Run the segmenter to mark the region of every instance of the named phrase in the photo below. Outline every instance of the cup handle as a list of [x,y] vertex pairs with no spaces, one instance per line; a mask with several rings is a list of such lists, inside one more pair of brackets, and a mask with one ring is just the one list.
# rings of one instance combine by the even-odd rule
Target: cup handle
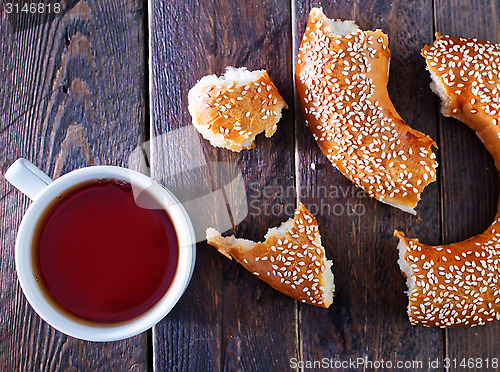
[[7,181],[33,201],[53,180],[32,163],[24,158],[18,158],[9,168],[5,174],[5,177]]

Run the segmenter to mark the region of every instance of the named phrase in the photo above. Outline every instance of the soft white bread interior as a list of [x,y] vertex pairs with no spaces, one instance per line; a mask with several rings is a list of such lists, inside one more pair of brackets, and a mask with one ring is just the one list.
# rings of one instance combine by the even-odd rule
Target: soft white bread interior
[[451,98],[446,92],[446,88],[444,84],[438,77],[434,71],[430,71],[431,79],[430,87],[433,92],[441,98],[441,113],[445,116],[451,116],[451,108],[450,110],[451,102]]
[[322,245],[317,223],[315,219],[301,203],[294,216],[279,227],[269,229],[264,242],[254,242],[249,240],[236,238],[234,236],[222,237],[220,233],[211,228],[207,229],[207,242],[228,258],[233,258],[254,274],[279,291],[302,302],[326,308],[330,306],[333,301],[334,285],[334,278],[331,270],[332,262],[326,258],[325,250]]
[[350,20],[333,20],[326,17],[323,12],[321,8],[313,8],[312,12],[314,12],[318,17],[323,17],[324,25],[324,30],[325,34],[329,36],[333,35],[338,36],[344,36],[356,31],[360,28],[354,21]]
[[[399,255],[398,264],[402,272],[406,279],[406,284],[408,289],[407,292],[408,298],[411,298],[411,294],[415,286],[415,277],[414,272],[412,268],[405,258],[406,254],[408,250],[408,247],[404,239],[400,239],[398,245]],[[409,302],[407,311],[410,316],[411,311],[410,304]]]
[[387,36],[381,30],[363,31],[352,21],[335,21],[327,18],[321,9],[315,7],[311,11],[305,33],[300,47],[295,70],[295,84],[306,122],[320,148],[335,167],[359,187],[378,200],[413,214],[424,188],[436,179],[437,162],[431,147],[436,145],[431,138],[409,127],[397,113],[389,97],[387,89],[390,56]]
[[244,149],[249,149],[255,146],[254,142],[256,135],[264,131],[267,137],[271,137],[277,129],[277,124],[281,118],[281,110],[287,106],[268,74],[265,70],[250,71],[243,67],[235,68],[229,66],[221,77],[214,75],[205,76],[188,92],[188,108],[192,118],[193,124],[205,139],[209,140],[212,145],[238,152]]

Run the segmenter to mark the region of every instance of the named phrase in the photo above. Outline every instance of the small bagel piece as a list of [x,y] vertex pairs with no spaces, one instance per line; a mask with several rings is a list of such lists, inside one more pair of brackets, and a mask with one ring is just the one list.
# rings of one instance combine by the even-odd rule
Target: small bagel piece
[[388,95],[387,88],[390,53],[388,47],[388,38],[381,30],[363,31],[352,21],[334,21],[327,18],[320,9],[315,8],[311,11],[305,33],[300,47],[296,65],[295,80],[298,96],[304,112],[306,123],[323,152],[336,168],[359,187],[378,200],[413,214],[424,188],[436,179],[437,162],[431,148],[437,145],[431,138],[409,127],[397,113]]
[[277,124],[281,118],[281,110],[288,107],[265,70],[250,71],[243,67],[237,68],[228,66],[223,76],[210,75],[202,78],[188,93],[188,107],[194,126],[213,146],[224,148],[237,152],[255,147],[254,141],[257,134],[265,131],[266,137],[271,137],[277,129]]
[[317,221],[301,203],[294,216],[277,228],[269,229],[264,242],[254,242],[249,240],[235,238],[234,236],[224,237],[212,227],[207,229],[207,242],[218,249],[221,253],[230,259],[233,258],[251,272],[280,292],[302,302],[321,307],[328,308],[333,301],[334,285],[334,278],[331,269],[332,261],[328,260],[321,242]]
[[[480,325],[500,319],[500,200],[496,216],[492,224],[485,232],[461,242],[438,246],[429,246],[421,243],[416,239],[409,239],[396,230],[395,234],[399,239],[399,266],[407,279],[409,303],[408,313],[411,323],[429,326],[447,327],[465,325]],[[462,121],[475,131],[495,160],[496,168],[500,169],[500,124],[499,120],[500,106],[500,45],[471,39],[442,36],[436,33],[437,39],[433,45],[423,47],[422,54],[425,58],[433,81],[430,87],[442,98],[442,111],[445,116],[452,116]]]

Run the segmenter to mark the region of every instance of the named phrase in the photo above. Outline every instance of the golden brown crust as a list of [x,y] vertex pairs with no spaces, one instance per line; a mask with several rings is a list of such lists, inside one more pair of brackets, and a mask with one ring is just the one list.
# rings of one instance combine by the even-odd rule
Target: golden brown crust
[[[464,325],[480,325],[500,319],[500,200],[496,217],[491,226],[483,233],[461,242],[439,246],[430,246],[419,243],[418,239],[409,239],[396,230],[395,234],[406,247],[403,259],[410,265],[415,285],[409,294],[409,317],[412,324],[445,327]],[[433,45],[423,47],[422,54],[437,86],[433,87],[443,99],[443,114],[455,117],[474,129],[494,158],[498,169],[500,165],[500,133],[498,117],[500,109],[500,49],[499,45],[472,39],[443,37],[437,33],[437,40]]]
[[319,9],[312,9],[296,63],[296,86],[307,124],[317,142],[329,160],[348,178],[378,200],[397,206],[408,211],[415,207],[425,186],[436,179],[435,169],[437,165],[431,147],[436,145],[433,139],[407,126],[396,111],[387,93],[388,69],[390,56],[387,37],[381,30],[371,31],[356,30],[345,36],[328,33],[327,19]]
[[301,203],[296,212],[291,226],[284,235],[271,233],[264,242],[257,242],[251,249],[241,248],[240,244],[235,244],[235,238],[208,237],[208,242],[226,256],[234,259],[255,275],[279,291],[300,301],[313,305],[327,308],[332,302],[331,294],[325,294],[324,281],[324,274],[326,270],[330,270],[321,241],[316,220]]
[[226,148],[233,151],[238,151],[255,147],[254,140],[255,136],[265,130],[266,137],[271,137],[277,129],[277,124],[281,117],[281,110],[288,107],[266,71],[262,71],[258,78],[248,83],[242,84],[236,81],[225,82],[225,84],[206,84],[203,79],[189,92],[189,110],[193,119],[193,123],[203,136],[210,141],[212,145]]
[[448,327],[464,325],[480,325],[500,319],[500,266],[499,262],[500,218],[496,218],[493,224],[485,232],[465,241],[448,245],[438,246],[429,246],[419,243],[418,239],[408,239],[403,233],[395,231],[395,235],[406,244],[405,259],[412,269],[415,280],[415,285],[409,294],[409,302],[408,314],[411,323],[427,326]]
[[484,41],[473,39],[444,36],[437,33],[435,42],[422,48],[422,55],[426,60],[429,71],[438,79],[447,96],[446,101],[443,101],[442,111],[445,116],[450,116],[462,121],[476,131],[490,153],[494,156],[496,165],[500,168],[500,142],[492,135],[500,125],[499,117],[500,111],[500,45]]

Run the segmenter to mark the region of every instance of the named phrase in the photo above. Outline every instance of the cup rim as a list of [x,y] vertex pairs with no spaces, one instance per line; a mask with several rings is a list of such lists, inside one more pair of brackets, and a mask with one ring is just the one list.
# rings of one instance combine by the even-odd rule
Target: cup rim
[[[113,341],[128,338],[143,332],[152,327],[167,315],[178,301],[189,284],[195,263],[195,247],[196,243],[194,231],[190,218],[183,206],[172,193],[141,173],[127,168],[107,165],[103,166],[93,166],[77,169],[61,176],[48,185],[29,206],[20,224],[15,245],[15,260],[18,279],[25,296],[30,304],[38,315],[54,328],[72,337],[90,341]],[[61,193],[74,186],[84,182],[105,178],[117,179],[127,181],[143,189],[147,188],[168,213],[177,234],[179,254],[175,275],[169,287],[160,300],[144,313],[127,321],[115,323],[105,323],[86,321],[77,321],[78,317],[70,317],[52,305],[40,288],[33,273],[32,256],[32,241],[34,237],[34,228],[40,217],[50,203]]]

